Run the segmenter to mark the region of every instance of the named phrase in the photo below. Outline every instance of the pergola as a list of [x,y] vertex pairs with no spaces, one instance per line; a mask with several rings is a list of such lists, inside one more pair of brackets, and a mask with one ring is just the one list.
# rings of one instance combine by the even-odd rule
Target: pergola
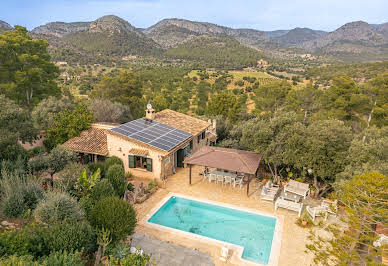
[[195,153],[185,159],[183,162],[189,166],[189,182],[190,186],[192,182],[192,175],[191,171],[192,165],[197,165],[206,167],[213,168],[221,169],[233,172],[244,173],[248,177],[247,188],[247,195],[249,195],[249,185],[252,179],[257,176],[262,155],[259,153],[248,151],[233,149],[209,146],[204,146],[199,150]]

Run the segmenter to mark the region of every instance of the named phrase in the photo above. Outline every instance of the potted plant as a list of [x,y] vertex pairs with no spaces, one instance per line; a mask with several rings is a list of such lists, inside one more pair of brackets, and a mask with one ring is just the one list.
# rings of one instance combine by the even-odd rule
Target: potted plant
[[311,187],[310,189],[310,193],[312,197],[314,197],[316,192],[316,188],[315,187]]
[[306,211],[304,211],[301,216],[301,217],[298,218],[296,224],[304,228],[307,227],[309,227],[313,225],[314,224],[309,215]]

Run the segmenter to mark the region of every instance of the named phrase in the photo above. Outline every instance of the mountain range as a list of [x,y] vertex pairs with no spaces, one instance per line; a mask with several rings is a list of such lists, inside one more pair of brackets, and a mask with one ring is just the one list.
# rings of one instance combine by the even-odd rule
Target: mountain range
[[[88,53],[92,56],[99,55],[124,57],[129,55],[148,56],[157,56],[163,54],[169,49],[176,48],[187,42],[203,41],[203,36],[232,39],[249,48],[264,51],[282,49],[296,49],[302,53],[308,53],[335,56],[340,59],[362,61],[388,59],[388,23],[380,24],[370,24],[360,21],[348,23],[332,32],[328,32],[306,28],[297,28],[289,30],[263,31],[252,29],[235,29],[205,22],[198,22],[175,18],[171,19],[165,19],[148,28],[143,29],[134,27],[126,21],[116,16],[108,15],[91,22],[76,22],[72,23],[52,22],[35,28],[30,32],[32,36],[47,39],[52,48],[69,50],[75,53]],[[9,30],[12,26],[0,20],[0,31]]]

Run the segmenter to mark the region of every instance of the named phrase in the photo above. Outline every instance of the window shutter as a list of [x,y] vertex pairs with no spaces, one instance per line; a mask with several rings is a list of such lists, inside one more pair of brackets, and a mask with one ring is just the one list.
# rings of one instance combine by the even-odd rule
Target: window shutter
[[152,159],[151,158],[147,158],[146,161],[147,171],[153,172],[152,171]]
[[135,156],[131,155],[128,156],[129,160],[129,168],[135,168]]

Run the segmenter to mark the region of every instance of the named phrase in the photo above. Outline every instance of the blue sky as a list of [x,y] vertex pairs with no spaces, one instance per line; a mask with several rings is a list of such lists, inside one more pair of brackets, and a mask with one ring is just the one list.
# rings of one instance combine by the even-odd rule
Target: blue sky
[[91,21],[104,15],[112,14],[122,17],[136,27],[147,27],[162,19],[176,17],[199,21],[205,21],[235,28],[252,28],[263,30],[288,29],[298,27],[306,27],[331,31],[348,22],[362,20],[371,23],[379,23],[388,22],[388,0],[382,0],[111,0],[1,0],[0,19],[14,25],[22,25],[30,29],[48,22],[57,21],[71,22],[78,21]]

